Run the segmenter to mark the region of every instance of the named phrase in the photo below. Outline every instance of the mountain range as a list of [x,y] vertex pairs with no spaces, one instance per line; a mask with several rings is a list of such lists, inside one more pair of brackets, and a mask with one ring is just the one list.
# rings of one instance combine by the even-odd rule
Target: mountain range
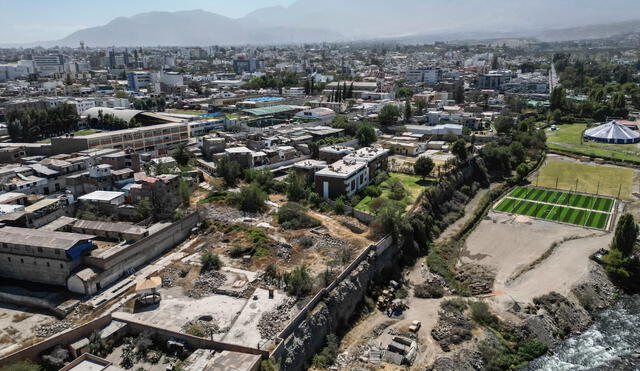
[[143,13],[129,17],[118,17],[105,25],[79,30],[60,40],[35,43],[44,46],[77,46],[81,40],[91,46],[184,46],[246,44],[276,44],[326,41],[330,42],[398,38],[431,39],[437,36],[439,40],[458,39],[467,35],[474,37],[481,35],[486,38],[514,36],[539,38],[546,41],[600,37],[640,31],[640,0],[538,0],[532,1],[510,0],[339,0],[299,0],[287,7],[278,6],[258,9],[241,18],[235,19],[201,10]]

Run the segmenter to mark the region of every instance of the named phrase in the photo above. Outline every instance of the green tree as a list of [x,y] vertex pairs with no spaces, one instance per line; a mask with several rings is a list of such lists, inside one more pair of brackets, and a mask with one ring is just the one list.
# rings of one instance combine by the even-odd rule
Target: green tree
[[307,178],[303,175],[295,171],[290,171],[286,179],[286,192],[287,196],[290,201],[299,201],[305,199],[307,195]]
[[519,179],[524,179],[527,175],[529,171],[529,167],[525,164],[524,163],[520,163],[516,168],[516,171],[518,175]]
[[508,116],[500,116],[494,121],[493,125],[498,133],[503,134],[507,134],[511,132],[514,127],[514,119]]
[[414,170],[415,174],[421,176],[423,179],[429,176],[434,169],[435,165],[432,159],[425,156],[423,156],[418,158],[414,165]]
[[239,178],[242,173],[242,167],[238,162],[230,160],[226,155],[218,160],[216,167],[216,171],[218,176],[222,177],[226,185],[230,187],[236,185]]
[[558,109],[562,111],[566,108],[566,95],[563,86],[558,86],[553,89],[550,96],[550,108],[552,111]]
[[263,210],[266,205],[267,195],[256,182],[241,188],[239,193],[231,195],[231,202],[237,206],[240,210],[248,212],[257,212]]
[[385,126],[388,126],[397,124],[398,118],[401,116],[400,111],[397,106],[388,104],[383,107],[379,113],[378,118],[380,123]]
[[412,112],[411,103],[409,99],[408,98],[405,102],[404,119],[405,123],[408,123],[412,116]]
[[417,99],[415,103],[416,103],[416,115],[421,116],[423,115],[426,108],[426,101],[423,99]]
[[453,144],[451,152],[461,161],[463,161],[467,159],[468,155],[466,143],[463,139],[459,139]]
[[613,241],[612,240],[611,249],[619,250],[625,257],[629,257],[633,254],[635,245],[638,237],[638,227],[632,214],[626,213],[621,216],[616,228]]
[[304,265],[302,265],[297,267],[290,273],[285,277],[286,286],[286,290],[289,295],[299,297],[303,297],[310,293],[312,288],[312,280],[308,268]]
[[190,201],[191,197],[191,189],[190,182],[187,180],[182,179],[180,180],[179,189],[179,193],[182,201],[184,205],[189,206]]
[[368,123],[363,123],[358,126],[356,133],[356,138],[358,139],[361,146],[368,146],[377,141],[377,137],[376,136],[375,129],[372,124]]
[[181,144],[173,151],[172,156],[180,166],[187,166],[192,157],[192,154],[188,150],[184,144]]

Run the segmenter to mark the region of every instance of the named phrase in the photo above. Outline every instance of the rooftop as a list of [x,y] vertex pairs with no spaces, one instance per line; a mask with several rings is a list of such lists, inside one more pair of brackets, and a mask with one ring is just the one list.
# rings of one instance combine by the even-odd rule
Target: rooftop
[[124,195],[124,193],[122,192],[104,191],[95,191],[88,194],[79,197],[80,200],[85,200],[106,201],[110,201]]
[[68,250],[80,242],[95,238],[95,236],[91,235],[43,230],[35,229],[11,227],[0,228],[0,242],[4,243],[13,244]]
[[366,164],[361,162],[342,160],[340,160],[320,170],[315,174],[322,176],[334,177],[347,178],[366,167]]
[[277,114],[281,113],[294,111],[300,108],[298,106],[286,105],[276,105],[274,106],[258,108],[243,110],[243,112],[256,116],[265,116]]

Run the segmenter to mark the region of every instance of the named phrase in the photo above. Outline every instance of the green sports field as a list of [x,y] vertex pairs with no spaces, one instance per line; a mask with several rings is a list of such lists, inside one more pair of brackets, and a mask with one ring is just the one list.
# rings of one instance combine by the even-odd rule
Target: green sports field
[[495,207],[497,211],[512,213],[543,219],[600,229],[606,229],[614,204],[614,200],[602,197],[529,187],[517,187]]

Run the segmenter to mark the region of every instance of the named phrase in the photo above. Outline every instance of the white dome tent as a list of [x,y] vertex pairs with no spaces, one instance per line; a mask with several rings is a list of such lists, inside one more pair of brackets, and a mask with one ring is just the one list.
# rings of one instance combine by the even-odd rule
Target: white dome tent
[[623,144],[630,144],[640,142],[640,133],[636,132],[624,125],[614,120],[603,124],[593,128],[587,129],[584,133],[584,139],[604,143]]

